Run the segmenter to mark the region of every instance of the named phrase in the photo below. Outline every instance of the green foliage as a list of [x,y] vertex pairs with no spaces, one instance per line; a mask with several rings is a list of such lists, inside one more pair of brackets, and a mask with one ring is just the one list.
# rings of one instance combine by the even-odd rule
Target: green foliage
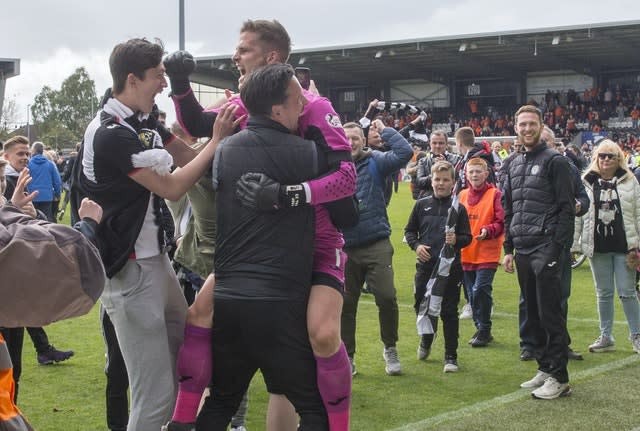
[[84,67],[80,67],[71,75],[63,81],[60,90],[55,90],[48,86],[44,86],[40,92],[35,98],[31,110],[34,124],[38,126],[40,133],[40,139],[56,147],[60,147],[69,142],[73,144],[81,139],[87,125],[91,120],[99,103],[95,90],[95,84]]
[[[467,342],[475,330],[470,320],[460,321],[459,357],[460,373],[448,374],[442,372],[444,348],[441,334],[435,341],[430,358],[425,362],[416,360],[417,337],[412,292],[416,254],[402,243],[403,229],[413,205],[407,184],[402,183],[398,194],[394,194],[389,210],[393,231],[395,285],[398,292],[400,315],[400,338],[398,347],[404,375],[393,377],[385,375],[379,331],[377,308],[371,295],[362,295],[358,309],[357,350],[356,359],[358,374],[353,380],[352,431],[415,430],[566,430],[632,429],[640,425],[637,413],[637,402],[640,396],[640,357],[632,352],[621,307],[616,303],[614,334],[617,340],[617,352],[588,354],[587,347],[599,333],[594,290],[588,263],[573,271],[573,292],[570,300],[569,325],[573,349],[584,354],[585,361],[569,362],[573,396],[552,401],[532,400],[527,390],[519,389],[519,384],[535,375],[536,363],[519,361],[519,343],[517,322],[518,286],[515,276],[498,269],[494,284],[495,311],[492,319],[494,340],[487,348],[471,348]],[[76,355],[68,361],[52,366],[37,366],[33,346],[26,337],[21,389],[20,406],[38,431],[82,431],[105,430],[104,407],[104,349],[100,333],[98,313],[96,307],[89,315],[69,321],[60,322],[46,328],[52,343],[63,349],[75,349]],[[263,380],[258,374],[251,385],[247,428],[251,431],[263,431],[267,400]],[[64,221],[68,224],[68,209]]]

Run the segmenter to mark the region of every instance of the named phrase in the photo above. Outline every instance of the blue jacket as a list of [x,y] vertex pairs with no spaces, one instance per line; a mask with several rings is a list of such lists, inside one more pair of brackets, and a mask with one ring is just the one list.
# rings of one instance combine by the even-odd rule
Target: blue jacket
[[381,136],[383,141],[390,147],[390,151],[384,152],[376,150],[369,150],[359,159],[354,161],[356,166],[357,174],[357,185],[356,196],[358,203],[360,215],[358,224],[352,228],[347,228],[343,230],[346,248],[364,246],[379,240],[390,237],[391,229],[387,215],[384,194],[385,183],[384,178],[404,167],[412,157],[413,151],[408,141],[392,128],[385,128]]
[[42,154],[37,154],[30,159],[28,166],[32,180],[28,187],[29,192],[36,190],[40,193],[34,198],[34,202],[49,202],[60,197],[61,191],[61,179],[58,170],[55,165]]

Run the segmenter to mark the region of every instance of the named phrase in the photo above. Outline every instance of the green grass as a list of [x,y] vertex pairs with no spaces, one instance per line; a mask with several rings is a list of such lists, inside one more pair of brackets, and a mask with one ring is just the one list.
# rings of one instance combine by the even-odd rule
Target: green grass
[[[573,272],[573,290],[570,302],[569,329],[573,340],[572,347],[586,356],[584,361],[569,363],[569,371],[572,377],[573,396],[553,401],[533,401],[526,390],[519,390],[519,383],[535,375],[535,363],[518,361],[517,301],[519,293],[516,277],[498,270],[494,284],[495,312],[493,320],[494,341],[489,348],[473,349],[466,343],[475,330],[470,320],[461,321],[459,357],[460,373],[444,375],[442,371],[443,341],[439,336],[428,362],[419,362],[415,357],[418,339],[412,305],[412,295],[415,255],[402,241],[403,227],[414,204],[404,182],[390,204],[389,214],[393,227],[392,240],[395,246],[394,269],[400,307],[400,339],[398,346],[403,368],[403,376],[391,377],[385,375],[376,309],[372,295],[362,295],[359,308],[356,358],[358,373],[353,382],[352,431],[411,430],[527,430],[542,429],[627,430],[640,426],[640,417],[637,413],[640,396],[640,355],[634,354],[627,339],[627,328],[620,305],[616,304],[614,335],[617,340],[617,352],[589,355],[587,347],[599,333],[591,273],[587,263]],[[76,354],[71,360],[52,366],[38,366],[28,336],[25,344],[20,401],[21,407],[38,431],[106,430],[104,415],[104,352],[96,307],[89,315],[49,326],[47,330],[52,342],[61,348],[75,350]],[[249,431],[263,430],[266,405],[265,388],[258,375],[251,386],[248,426]]]

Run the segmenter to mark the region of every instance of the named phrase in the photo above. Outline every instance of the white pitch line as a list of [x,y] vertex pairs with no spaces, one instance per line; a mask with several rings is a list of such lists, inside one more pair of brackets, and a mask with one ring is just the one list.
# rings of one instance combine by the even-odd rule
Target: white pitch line
[[[486,410],[492,409],[511,402],[524,398],[530,397],[531,389],[521,389],[514,392],[488,400],[479,402],[475,404],[453,411],[447,412],[413,423],[407,424],[401,427],[395,428],[388,431],[420,431],[445,422],[470,416]],[[572,383],[594,377],[609,371],[615,370],[640,361],[640,355],[636,354],[625,358],[581,371],[571,375]]]

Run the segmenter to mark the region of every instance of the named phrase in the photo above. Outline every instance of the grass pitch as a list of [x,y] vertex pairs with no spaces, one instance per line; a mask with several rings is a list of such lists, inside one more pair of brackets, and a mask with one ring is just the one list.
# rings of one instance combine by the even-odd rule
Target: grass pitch
[[[466,343],[475,330],[470,320],[460,321],[459,373],[443,374],[443,337],[436,338],[430,358],[425,363],[416,359],[417,337],[412,295],[415,255],[402,241],[403,229],[413,205],[407,184],[402,182],[388,209],[393,231],[395,281],[400,308],[400,339],[398,346],[404,374],[393,378],[385,374],[376,308],[371,295],[363,295],[359,304],[356,359],[358,374],[353,380],[352,431],[415,430],[603,430],[631,430],[640,427],[638,404],[640,400],[640,356],[632,351],[622,309],[616,304],[614,335],[617,341],[617,351],[599,354],[588,354],[587,347],[599,334],[594,290],[588,263],[573,271],[572,295],[570,300],[569,323],[573,349],[584,354],[585,361],[571,361],[569,365],[573,393],[570,397],[549,401],[531,399],[529,391],[520,389],[519,384],[535,375],[535,362],[519,362],[517,306],[519,292],[516,277],[498,270],[494,284],[495,312],[493,318],[493,333],[495,340],[489,347],[473,349]],[[71,360],[52,366],[38,366],[33,348],[28,337],[25,344],[19,405],[38,431],[79,431],[106,430],[104,407],[104,350],[96,307],[89,315],[69,321],[59,322],[46,328],[51,342],[64,349],[74,349],[76,353]],[[259,374],[252,383],[247,428],[251,431],[263,430],[266,401],[264,385]]]

